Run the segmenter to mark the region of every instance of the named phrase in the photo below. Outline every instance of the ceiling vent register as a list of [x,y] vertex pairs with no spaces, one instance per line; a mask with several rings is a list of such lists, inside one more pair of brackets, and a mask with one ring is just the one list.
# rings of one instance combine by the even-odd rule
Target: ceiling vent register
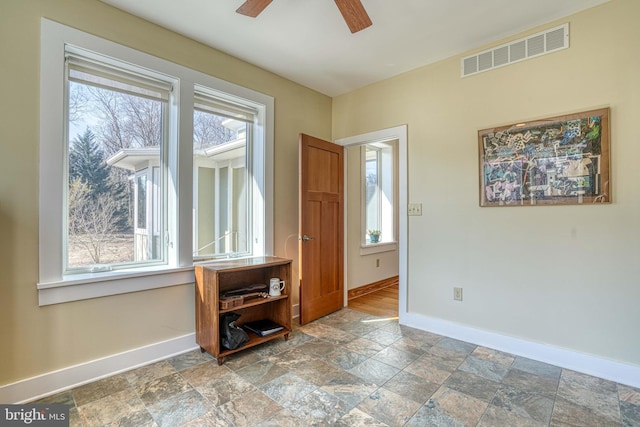
[[564,49],[569,48],[569,24],[567,23],[518,40],[513,41],[473,55],[462,58],[461,63],[461,77],[465,77],[536,57]]

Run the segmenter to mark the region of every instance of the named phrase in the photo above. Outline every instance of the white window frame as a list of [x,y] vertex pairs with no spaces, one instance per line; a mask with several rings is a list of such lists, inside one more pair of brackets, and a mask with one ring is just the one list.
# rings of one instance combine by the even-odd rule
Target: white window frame
[[[193,251],[196,262],[221,259],[221,254],[203,255],[195,255],[202,243],[197,241],[200,212],[198,205],[199,201],[196,196],[200,184],[198,174],[194,172],[201,166],[215,168],[215,197],[220,198],[221,188],[220,172],[222,168],[227,168],[227,176],[229,188],[233,187],[232,183],[235,168],[248,168],[247,162],[253,163],[253,141],[254,135],[253,128],[255,124],[251,122],[251,135],[244,134],[245,156],[241,159],[232,159],[221,161],[210,159],[195,158],[193,179],[194,185],[193,220]],[[210,88],[199,86],[195,88],[196,98],[203,102],[201,98],[206,97],[218,106],[228,104],[233,110],[237,101],[227,95]],[[214,235],[219,237],[226,235],[219,228],[219,219],[222,213],[219,203],[215,203],[215,226]],[[248,212],[247,230],[248,238],[248,250],[251,251],[251,242],[255,240],[251,234],[255,231],[252,225],[253,212]],[[228,193],[226,202],[227,210],[225,214],[229,219],[233,214],[233,206],[232,199],[233,195]],[[253,200],[252,192],[256,189],[247,184],[246,193],[247,191],[246,201]],[[247,110],[248,105],[245,103],[242,109],[237,110],[240,114],[247,113],[253,117],[256,112]],[[213,240],[217,249],[222,244],[222,240]],[[232,257],[242,257],[244,253],[236,253]],[[247,117],[245,114],[239,121],[246,122]],[[218,148],[226,149],[225,144]],[[209,111],[210,114],[218,114],[213,111]]]
[[[360,203],[361,209],[360,254],[365,255],[390,251],[395,251],[397,247],[397,233],[398,221],[397,217],[398,207],[398,195],[396,189],[397,172],[394,165],[398,150],[389,144],[395,140],[371,141],[361,146],[361,186]],[[368,238],[366,206],[366,154],[367,146],[378,150],[378,185],[379,189],[378,206],[378,219],[381,225],[383,240],[377,243],[371,243]],[[384,201],[382,195],[386,192],[392,194],[390,205],[383,206]]]
[[366,192],[367,194],[367,163],[370,161],[369,156],[369,152],[375,152],[376,168],[376,177],[377,183],[375,192],[378,202],[376,206],[377,225],[374,229],[382,230],[382,210],[380,200],[382,197],[382,183],[380,182],[382,178],[382,149],[379,147],[373,147],[368,144],[361,146],[361,169],[363,173],[361,177],[361,189],[362,197],[361,222],[362,226],[361,233],[361,244],[364,246],[371,244],[370,237],[367,239],[369,227],[367,203]]
[[[37,286],[40,305],[46,305],[171,286],[193,283],[192,228],[193,175],[192,170],[194,89],[196,85],[212,88],[249,104],[258,110],[257,123],[253,126],[254,134],[252,188],[254,196],[253,225],[253,256],[272,254],[273,250],[273,157],[274,101],[272,97],[216,78],[188,68],[42,18],[41,23],[40,130],[39,199],[39,278]],[[65,88],[64,53],[66,44],[75,46],[145,68],[174,78],[174,94],[170,109],[177,118],[169,123],[169,140],[178,141],[176,148],[169,153],[168,208],[171,213],[165,238],[167,246],[167,262],[163,265],[96,273],[64,275],[64,251],[66,163],[64,92]]]

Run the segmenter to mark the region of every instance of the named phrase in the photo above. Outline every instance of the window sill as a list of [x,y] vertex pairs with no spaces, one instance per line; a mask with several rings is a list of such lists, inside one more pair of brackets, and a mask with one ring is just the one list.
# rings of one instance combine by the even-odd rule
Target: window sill
[[60,281],[41,283],[37,283],[39,306],[49,305],[101,297],[141,291],[179,285],[190,284],[194,282],[194,269],[192,265],[186,267],[170,268],[162,267],[133,272],[124,272],[96,273],[67,276]]
[[369,243],[364,245],[360,247],[360,255],[366,255],[385,252],[396,251],[397,249],[397,242],[383,242],[379,243]]

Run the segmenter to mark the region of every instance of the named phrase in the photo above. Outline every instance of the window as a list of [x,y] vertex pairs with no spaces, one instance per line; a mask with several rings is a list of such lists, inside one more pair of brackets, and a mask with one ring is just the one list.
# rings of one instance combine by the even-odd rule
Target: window
[[272,251],[272,222],[273,98],[47,20],[43,18],[41,42],[40,269],[38,286],[41,305],[193,282],[193,262],[233,256],[265,255]]
[[195,94],[193,151],[194,149],[194,223],[193,250],[195,259],[209,259],[230,256],[241,256],[250,254],[252,231],[251,226],[251,188],[247,185],[250,181],[248,165],[251,161],[252,130],[257,112],[246,105],[236,104],[219,96],[209,89],[198,86]]
[[67,182],[66,205],[65,274],[115,270],[159,263],[166,261],[162,235],[166,222],[166,190],[162,177],[167,171],[167,130],[170,116],[168,104],[172,96],[173,79],[158,76],[152,72],[72,46],[67,45],[65,49],[66,83],[65,115],[67,151]]
[[365,160],[365,208],[366,226],[369,242],[377,243],[380,235],[375,232],[381,232],[382,224],[382,207],[380,202],[383,196],[381,185],[382,169],[381,160],[381,149],[371,146],[363,145]]
[[362,174],[361,179],[362,183],[361,212],[363,227],[361,231],[361,246],[367,248],[396,242],[396,200],[395,177],[396,171],[395,160],[396,140],[387,142],[378,142],[365,144],[360,147],[361,153],[361,166]]

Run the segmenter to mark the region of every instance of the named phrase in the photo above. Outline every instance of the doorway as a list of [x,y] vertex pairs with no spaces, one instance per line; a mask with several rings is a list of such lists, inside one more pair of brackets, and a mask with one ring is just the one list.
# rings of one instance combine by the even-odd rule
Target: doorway
[[[358,290],[365,288],[377,291],[359,298],[357,304],[362,311],[366,310],[368,300],[372,312],[386,313],[384,306],[397,297],[397,312],[401,323],[407,311],[407,138],[407,125],[395,127],[337,140],[335,143],[345,147],[345,254],[345,298],[345,306],[348,306],[349,293],[358,294]],[[395,160],[393,202],[395,210],[395,222],[391,226],[381,214],[377,221],[382,232],[380,242],[372,238],[372,222],[366,220],[366,210],[361,209],[362,204],[376,200],[366,193],[366,185],[362,183],[361,172],[367,169],[366,162],[374,158],[370,151],[379,151],[379,166],[384,167],[384,152],[387,148],[392,149]],[[390,271],[397,271],[397,285],[387,286],[393,278],[387,277]],[[384,197],[389,198],[388,192]],[[389,170],[388,166],[382,170]]]

